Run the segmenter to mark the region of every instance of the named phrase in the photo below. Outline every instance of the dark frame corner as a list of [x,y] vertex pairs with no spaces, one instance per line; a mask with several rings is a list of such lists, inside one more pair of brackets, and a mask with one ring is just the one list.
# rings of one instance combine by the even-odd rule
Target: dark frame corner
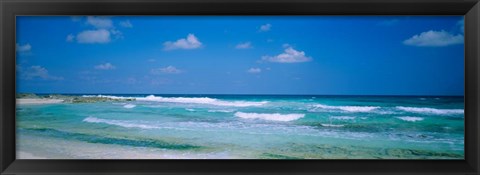
[[[480,94],[479,84],[480,50],[480,4],[478,0],[324,0],[203,0],[98,0],[0,0],[0,101],[0,174],[90,174],[94,173],[111,174],[248,174],[277,174],[281,173],[310,174],[438,174],[480,174],[480,122],[479,118]],[[374,160],[324,160],[305,161],[241,160],[87,160],[15,160],[15,19],[16,15],[465,15],[465,21],[465,160],[427,161],[401,160],[390,160],[386,161]]]

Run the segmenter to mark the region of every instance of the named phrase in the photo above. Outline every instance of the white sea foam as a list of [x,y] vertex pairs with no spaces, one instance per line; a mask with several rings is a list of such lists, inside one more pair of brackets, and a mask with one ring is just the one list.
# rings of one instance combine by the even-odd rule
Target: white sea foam
[[227,106],[240,107],[261,106],[269,102],[264,101],[259,102],[237,101],[226,101],[212,98],[204,97],[198,97],[194,98],[190,97],[157,97],[153,95],[148,95],[150,96],[136,98],[136,100],[141,101],[165,102],[168,103],[181,103],[200,104],[204,104],[220,106]]
[[[217,123],[185,121],[187,122],[151,122],[147,124],[140,122],[142,121],[122,120],[102,119],[94,117],[87,117],[82,121],[92,123],[99,123],[123,127],[130,128],[153,129],[159,129],[176,130],[196,132],[196,131],[209,132],[214,132],[216,133],[234,129],[237,132],[247,134],[261,135],[282,134],[292,135],[291,134],[306,136],[325,137],[338,138],[361,139],[367,137],[373,137],[373,135],[369,133],[357,132],[319,131],[318,129],[308,126],[290,125],[277,123],[273,124],[269,123],[250,123],[242,121],[223,122]],[[342,127],[345,125],[323,124],[324,127]]]
[[184,109],[191,112],[195,111],[195,109],[188,108]]
[[461,109],[439,109],[423,107],[409,107],[397,106],[396,108],[403,111],[418,113],[425,114],[436,114],[441,115],[458,114],[463,114],[465,110]]
[[304,114],[289,114],[271,113],[252,113],[236,112],[234,115],[241,118],[248,119],[258,119],[276,121],[291,121],[299,119],[304,117],[306,115]]
[[103,95],[84,95],[81,97],[95,97],[102,98],[117,99],[135,99],[132,97],[123,97],[119,96]]
[[313,105],[317,108],[327,109],[340,110],[350,112],[369,112],[376,109],[381,108],[377,106],[332,106],[320,104],[316,104],[318,105]]
[[398,119],[411,122],[421,121],[425,119],[424,118],[418,117],[405,116],[403,117],[397,117]]
[[214,113],[218,112],[223,113],[227,113],[234,112],[234,110],[208,110],[208,112]]
[[94,117],[88,117],[84,119],[83,122],[96,123],[102,123],[106,124],[119,126],[129,128],[135,128],[148,129],[152,129],[159,128],[154,126],[149,125],[134,123],[126,121],[115,120],[103,119],[98,118]]
[[341,125],[329,124],[321,124],[322,126],[327,127],[342,127],[345,125]]
[[391,111],[385,110],[377,110],[379,111],[375,111],[375,113],[385,115],[394,114],[398,114],[398,112]]
[[352,120],[356,119],[356,117],[350,116],[333,116],[330,118],[340,120]]
[[134,108],[137,106],[133,104],[127,104],[122,107],[129,109]]

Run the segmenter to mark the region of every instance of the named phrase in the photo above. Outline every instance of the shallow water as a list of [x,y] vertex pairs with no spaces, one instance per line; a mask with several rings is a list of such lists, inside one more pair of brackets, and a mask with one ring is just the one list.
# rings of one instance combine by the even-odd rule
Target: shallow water
[[114,95],[110,98],[133,98],[137,100],[126,102],[68,103],[37,105],[17,105],[17,155],[22,158],[124,159],[168,159],[173,158],[216,159],[356,159],[464,159],[464,108],[463,97],[383,97],[361,96],[311,96],[203,95]]

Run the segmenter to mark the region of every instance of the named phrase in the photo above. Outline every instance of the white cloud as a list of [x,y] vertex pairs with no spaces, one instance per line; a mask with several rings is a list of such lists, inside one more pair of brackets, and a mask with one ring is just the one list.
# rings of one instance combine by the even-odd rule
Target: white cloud
[[194,49],[198,48],[202,46],[202,44],[194,34],[188,34],[187,38],[178,39],[178,40],[174,42],[170,41],[165,42],[164,45],[164,50],[168,50],[183,49]]
[[151,73],[154,74],[175,74],[182,73],[183,71],[176,68],[177,67],[171,66],[166,66],[168,67],[161,68],[151,69]]
[[94,66],[95,69],[102,70],[112,70],[116,68],[113,64],[109,63],[103,63],[105,64],[101,64]]
[[16,51],[19,52],[29,52],[31,49],[32,48],[30,44],[28,43],[27,43],[23,45],[21,45],[17,43],[16,46]]
[[98,29],[100,30],[86,30],[77,34],[76,38],[78,43],[109,43],[111,40],[110,33],[108,30],[102,29]]
[[259,31],[265,32],[270,30],[272,26],[271,24],[263,24],[265,25],[261,25],[259,29]]
[[[91,28],[93,27],[93,29],[85,30],[75,35],[71,34],[66,37],[66,42],[72,42],[76,39],[78,43],[90,44],[97,43],[108,43],[114,39],[123,39],[123,35],[121,31],[116,29],[116,27],[112,21],[111,17],[99,16],[89,16],[84,18],[80,17],[71,17],[73,21],[77,21],[85,19],[85,24]],[[131,23],[128,20],[120,22],[121,27],[132,27]]]
[[120,22],[120,26],[121,26],[125,28],[132,28],[133,26],[129,20],[125,20],[127,21],[122,21]]
[[252,48],[251,42],[244,42],[246,43],[241,43],[237,44],[235,48],[238,49],[247,49]]
[[123,33],[120,31],[115,29],[111,29],[110,32],[114,37],[118,39],[118,38],[123,39],[124,37],[123,38]]
[[32,66],[26,69],[20,69],[20,76],[21,78],[29,80],[34,79],[53,80],[63,80],[63,77],[61,77],[53,76],[49,74],[47,69],[43,67],[39,66]]
[[67,35],[66,40],[68,42],[73,42],[75,38],[76,37],[72,34],[68,34],[70,35]]
[[458,44],[462,44],[464,40],[464,36],[462,34],[454,35],[443,30],[442,31],[438,31],[430,30],[431,31],[423,32],[408,39],[404,41],[403,40],[403,44],[412,46],[429,47],[438,47],[451,45]]
[[312,60],[312,58],[311,57],[307,57],[304,51],[298,51],[294,49],[290,46],[288,45],[284,45],[285,49],[284,52],[278,55],[274,56],[263,56],[262,59],[264,61],[274,62],[283,63],[294,63],[307,62]]
[[259,68],[251,68],[246,71],[249,73],[255,73],[253,74],[257,73],[261,73],[261,69]]
[[113,25],[113,24],[112,20],[108,17],[100,17],[88,16],[87,19],[86,23],[93,26],[98,29],[107,29],[115,27]]

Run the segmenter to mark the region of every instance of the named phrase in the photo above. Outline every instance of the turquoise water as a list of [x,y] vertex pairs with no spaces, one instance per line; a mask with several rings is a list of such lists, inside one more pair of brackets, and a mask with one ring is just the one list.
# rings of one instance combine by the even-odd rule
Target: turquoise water
[[316,96],[200,95],[111,95],[110,98],[132,98],[136,101],[85,103],[64,103],[35,105],[17,104],[17,154],[18,158],[105,159],[169,159],[173,158],[186,159],[371,159],[464,159],[464,106],[463,97],[417,97],[353,96]]

